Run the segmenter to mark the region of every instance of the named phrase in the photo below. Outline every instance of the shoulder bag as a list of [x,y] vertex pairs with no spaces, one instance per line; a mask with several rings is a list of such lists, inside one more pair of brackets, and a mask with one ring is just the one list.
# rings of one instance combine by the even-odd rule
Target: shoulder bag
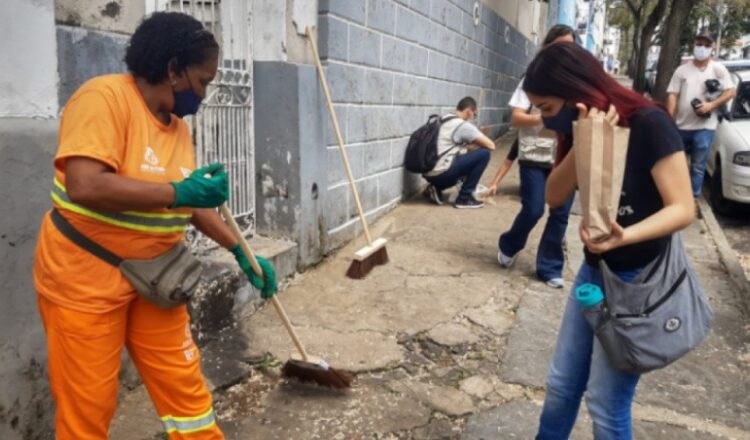
[[703,291],[690,264],[679,233],[674,233],[664,252],[646,267],[630,282],[625,282],[612,272],[602,259],[599,264],[603,279],[605,300],[599,327],[594,329],[597,337],[614,367],[622,371],[639,374],[665,367],[690,351],[704,340],[713,325],[714,317]]
[[72,226],[60,213],[57,209],[53,208],[51,212],[51,219],[53,223],[60,232],[78,246],[107,263],[119,269],[141,296],[163,308],[171,308],[188,302],[194,293],[200,280],[203,268],[200,260],[193,256],[182,240],[164,254],[152,259],[123,259],[93,241]]

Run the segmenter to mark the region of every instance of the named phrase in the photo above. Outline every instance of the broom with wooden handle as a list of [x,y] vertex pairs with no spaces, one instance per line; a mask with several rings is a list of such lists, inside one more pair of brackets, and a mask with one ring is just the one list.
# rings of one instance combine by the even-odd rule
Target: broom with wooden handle
[[389,259],[385,245],[387,241],[384,237],[373,240],[358,193],[348,157],[344,144],[323,69],[320,60],[316,40],[309,26],[305,31],[307,37],[311,44],[318,73],[325,97],[328,110],[333,126],[346,173],[349,181],[367,243],[367,245],[355,252],[353,260],[346,273],[349,278],[360,279],[364,278],[375,266],[387,263]]
[[[331,388],[346,388],[350,387],[354,377],[352,373],[342,370],[338,370],[331,367],[324,361],[319,359],[313,360],[308,354],[298,337],[279,299],[274,295],[269,300],[274,307],[279,317],[300,354],[301,360],[291,359],[286,362],[282,369],[282,376],[289,378],[293,378],[303,382],[312,382]],[[222,217],[231,230],[248,259],[253,270],[259,276],[263,276],[262,269],[258,263],[254,253],[247,243],[228,206],[225,202],[219,209]]]

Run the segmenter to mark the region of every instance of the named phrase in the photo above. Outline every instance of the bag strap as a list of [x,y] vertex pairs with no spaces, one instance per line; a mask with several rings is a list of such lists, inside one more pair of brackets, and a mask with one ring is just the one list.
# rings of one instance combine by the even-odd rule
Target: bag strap
[[456,145],[454,145],[454,146],[450,148],[442,153],[438,155],[438,160],[440,159],[455,148],[458,146]]
[[53,208],[51,212],[51,220],[60,233],[77,245],[103,261],[118,268],[123,259],[91,240],[76,229],[61,215],[57,208]]
[[653,276],[657,274],[658,269],[662,266],[664,259],[670,259],[679,258],[680,254],[685,252],[682,246],[680,234],[679,232],[674,232],[669,237],[669,239],[665,247],[658,257],[655,260],[647,275],[643,279],[644,282],[651,280]]

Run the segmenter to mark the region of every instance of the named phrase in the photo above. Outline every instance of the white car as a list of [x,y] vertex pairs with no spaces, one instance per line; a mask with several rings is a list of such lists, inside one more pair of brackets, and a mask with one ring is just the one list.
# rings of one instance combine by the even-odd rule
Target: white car
[[707,171],[710,177],[710,199],[712,207],[717,213],[725,215],[729,214],[740,204],[750,204],[750,70],[738,70],[731,74],[736,85],[736,97],[727,103],[728,112],[722,117],[716,131],[707,162]]

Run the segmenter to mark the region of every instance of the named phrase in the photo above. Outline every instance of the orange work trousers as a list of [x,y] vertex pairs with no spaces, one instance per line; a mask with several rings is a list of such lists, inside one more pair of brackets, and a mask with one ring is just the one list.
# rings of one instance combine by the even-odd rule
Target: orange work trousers
[[61,440],[107,440],[110,423],[116,408],[122,347],[126,347],[140,374],[170,439],[210,440],[225,439],[217,424],[210,395],[201,372],[199,354],[191,336],[187,308],[183,306],[165,310],[139,297],[126,305],[107,313],[86,313],[61,307],[39,295],[38,303],[48,342],[48,364],[50,385],[57,408],[55,418],[56,439]]

